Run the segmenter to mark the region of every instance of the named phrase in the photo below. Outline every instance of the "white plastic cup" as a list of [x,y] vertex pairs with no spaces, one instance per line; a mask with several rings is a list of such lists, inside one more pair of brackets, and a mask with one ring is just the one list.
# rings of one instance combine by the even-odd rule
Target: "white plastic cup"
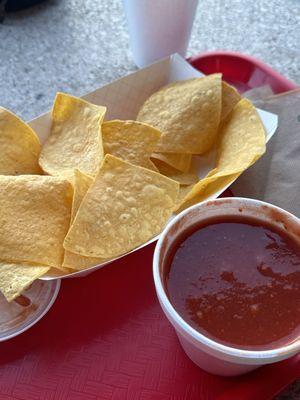
[[130,42],[131,47],[135,64],[140,68],[150,64],[160,59],[168,56],[174,53],[179,53],[183,58],[185,56],[190,37],[197,6],[199,0],[124,0],[124,6],[129,28]]
[[278,207],[258,200],[242,198],[223,198],[215,200],[207,201],[191,207],[181,213],[167,224],[157,243],[154,254],[153,267],[154,280],[157,294],[160,304],[166,316],[175,329],[182,347],[189,358],[200,367],[210,373],[225,376],[233,376],[243,374],[264,365],[273,363],[291,357],[300,351],[300,337],[291,343],[276,349],[257,351],[239,349],[223,345],[203,335],[193,328],[179,315],[170,302],[166,293],[164,283],[164,269],[168,252],[174,240],[191,226],[209,218],[235,215],[253,217],[272,224],[285,230],[297,240],[300,247],[300,220],[288,212]]

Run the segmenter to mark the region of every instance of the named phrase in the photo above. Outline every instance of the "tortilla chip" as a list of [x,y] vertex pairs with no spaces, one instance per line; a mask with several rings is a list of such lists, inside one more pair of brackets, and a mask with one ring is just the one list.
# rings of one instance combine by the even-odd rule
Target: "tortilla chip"
[[193,169],[187,172],[181,172],[159,160],[155,160],[154,162],[160,173],[176,181],[182,185],[184,186],[194,184],[199,181],[199,178],[195,170]]
[[[71,225],[76,215],[81,203],[93,181],[93,178],[89,176],[84,174],[79,170],[76,169],[74,175],[74,191],[72,207],[71,221]],[[77,270],[80,270],[103,263],[106,260],[102,258],[90,257],[85,257],[71,252],[67,250],[65,250],[63,265],[63,267],[70,268]]]
[[65,254],[64,258],[63,265],[65,268],[72,269],[72,271],[68,271],[68,273],[71,273],[79,270],[83,270],[87,268],[99,265],[107,261],[108,261],[108,259],[96,257],[88,257],[71,252],[72,251],[65,250]]
[[242,98],[235,88],[223,81],[222,82],[222,105],[221,118],[221,122],[224,122],[235,106]]
[[10,262],[24,262],[40,264],[51,266],[59,268],[62,263],[64,251],[62,244],[65,236],[69,228],[71,212],[72,192],[72,185],[67,181],[56,177],[32,175],[24,175],[20,176],[0,176],[0,255],[2,260]]
[[37,279],[44,275],[50,268],[46,266],[33,265],[19,264],[7,263],[0,260],[0,290],[3,294],[9,303],[16,298]]
[[221,74],[216,74],[201,78],[196,78],[188,80],[175,82],[162,88],[161,90],[155,93],[144,103],[139,112],[137,118],[138,121],[145,122],[160,130],[162,134],[157,146],[156,151],[166,153],[202,154],[211,148],[216,139],[221,113]]
[[40,165],[44,171],[51,175],[57,176],[72,177],[75,168],[81,169],[84,173],[95,176],[103,158],[103,149],[101,131],[101,125],[107,108],[89,103],[81,99],[62,93],[57,93],[52,112],[52,125],[50,134],[42,149],[39,161]]
[[216,168],[211,171],[207,176],[196,184],[192,188],[184,197],[181,203],[177,204],[176,212],[206,199],[211,195],[219,191],[231,182],[232,182],[245,170],[258,160],[265,151],[265,132],[264,127],[254,106],[247,99],[242,99],[235,107],[232,112],[229,120],[226,121],[221,131],[217,146],[217,159]]
[[180,173],[172,174],[174,173],[168,174],[162,174],[178,182],[181,186],[185,186],[197,183],[199,180],[199,178],[197,174],[192,172],[190,173]]
[[182,186],[182,185],[180,186],[179,193],[177,200],[177,202],[174,208],[174,210],[178,211],[177,210],[180,206],[183,200],[186,196],[193,188],[196,185],[192,184],[190,185]]
[[169,165],[174,168],[183,172],[188,172],[190,168],[191,164],[192,155],[190,154],[168,153],[153,153],[150,157],[154,159],[154,163],[156,159],[157,159]]
[[150,161],[150,157],[156,147],[161,134],[158,130],[146,124],[135,121],[128,121],[114,120],[103,123],[102,128],[103,145],[105,154],[110,154],[136,165],[141,166],[145,168],[157,170],[154,164]]
[[42,172],[39,166],[38,161],[41,146],[38,137],[28,124],[24,122],[14,114],[0,106],[0,151],[1,155],[0,160],[0,175],[10,175],[33,174],[41,174]]
[[245,170],[256,161],[265,153],[266,147],[266,135],[264,127],[258,114],[252,103],[246,99],[242,99],[234,108],[229,119],[222,128],[219,138],[218,143],[216,170],[214,175],[222,176],[237,173]]
[[93,182],[94,178],[90,176],[85,174],[79,170],[75,168],[74,175],[74,191],[72,204],[71,221],[71,225],[73,222],[75,217],[81,203],[89,188]]
[[72,273],[77,272],[75,269],[71,268],[64,267],[60,267],[59,269],[51,267],[49,271],[47,272],[46,277],[53,278],[59,278]]
[[98,174],[80,206],[74,221],[68,233],[64,242],[65,249],[86,256],[109,258],[116,257],[132,250],[150,239],[160,232],[170,217],[177,198],[179,187],[178,183],[153,171],[133,165],[110,155],[106,155]]
[[195,185],[183,186],[180,188],[180,192],[179,199],[176,206],[175,205],[174,211],[177,213],[193,205],[201,202],[207,200],[211,196],[217,193],[222,191],[221,189],[225,187],[236,179],[240,174],[231,174],[233,175],[217,176],[208,176],[201,180]]

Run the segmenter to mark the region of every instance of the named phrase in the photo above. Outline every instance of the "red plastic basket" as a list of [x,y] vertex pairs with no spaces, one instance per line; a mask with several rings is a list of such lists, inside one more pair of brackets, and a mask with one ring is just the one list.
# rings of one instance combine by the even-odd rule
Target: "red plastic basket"
[[[161,311],[156,296],[152,278],[152,258],[154,245],[152,244],[84,278],[64,280],[57,300],[50,312],[34,327],[20,336],[0,345],[0,400],[96,400],[100,399],[127,400],[187,400],[199,399],[208,400],[263,400],[271,398],[286,385],[300,376],[300,356],[258,370],[240,378],[224,378],[211,375],[196,367],[185,355],[172,328]],[[276,93],[295,88],[295,85],[262,63],[250,57],[232,53],[217,52],[190,58],[191,64],[205,73],[222,72],[225,80],[245,90],[268,82]]]

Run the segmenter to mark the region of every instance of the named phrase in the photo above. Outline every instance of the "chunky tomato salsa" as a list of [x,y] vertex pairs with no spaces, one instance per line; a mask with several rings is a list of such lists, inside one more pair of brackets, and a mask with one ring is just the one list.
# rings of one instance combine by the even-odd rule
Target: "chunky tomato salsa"
[[234,347],[251,349],[274,348],[293,341],[299,336],[300,316],[300,244],[286,232],[259,220],[242,217],[227,217],[220,219],[211,219],[185,232],[174,244],[169,254],[166,272],[166,286],[169,298],[177,312],[194,328],[215,341]]

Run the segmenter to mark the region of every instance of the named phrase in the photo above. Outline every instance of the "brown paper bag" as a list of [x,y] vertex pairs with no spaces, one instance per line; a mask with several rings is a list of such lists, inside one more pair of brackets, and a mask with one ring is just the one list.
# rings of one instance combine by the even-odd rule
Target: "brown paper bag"
[[255,106],[274,113],[278,115],[278,126],[277,131],[269,143],[266,154],[254,165],[249,169],[233,184],[231,188],[235,196],[248,197],[259,199],[272,203],[289,211],[300,217],[300,88],[280,95],[273,96],[263,100],[256,101]]

